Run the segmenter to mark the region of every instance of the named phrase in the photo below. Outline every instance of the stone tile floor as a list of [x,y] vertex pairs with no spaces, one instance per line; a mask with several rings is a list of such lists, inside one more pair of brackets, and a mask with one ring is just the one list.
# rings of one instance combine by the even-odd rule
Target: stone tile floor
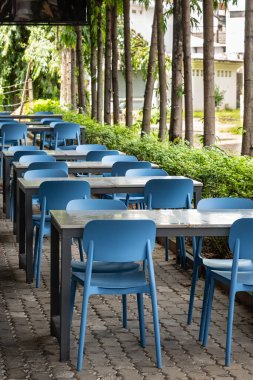
[[144,350],[138,345],[138,323],[135,297],[128,297],[128,329],[122,329],[122,311],[120,298],[110,297],[93,297],[90,301],[87,335],[83,371],[77,373],[75,369],[76,363],[81,304],[81,288],[78,292],[71,338],[71,360],[67,363],[59,362],[59,351],[56,339],[50,336],[49,323],[50,308],[49,297],[49,243],[45,241],[41,287],[37,290],[34,285],[25,284],[25,273],[18,268],[18,251],[10,224],[0,214],[0,380],[25,379],[43,380],[50,379],[83,379],[87,380],[104,379],[118,379],[129,380],[150,379],[154,380],[171,379],[203,380],[208,379],[241,379],[245,380],[253,378],[253,313],[237,303],[235,313],[233,344],[233,360],[230,368],[224,367],[224,351],[226,326],[227,298],[220,290],[216,290],[213,315],[208,347],[205,349],[197,342],[203,280],[200,280],[197,289],[197,299],[194,314],[194,323],[187,327],[186,320],[190,286],[191,270],[183,271],[176,265],[172,255],[168,263],[164,261],[164,248],[157,246],[154,257],[157,286],[162,347],[163,367],[160,371],[156,367],[150,299],[145,296],[145,311],[147,346]]

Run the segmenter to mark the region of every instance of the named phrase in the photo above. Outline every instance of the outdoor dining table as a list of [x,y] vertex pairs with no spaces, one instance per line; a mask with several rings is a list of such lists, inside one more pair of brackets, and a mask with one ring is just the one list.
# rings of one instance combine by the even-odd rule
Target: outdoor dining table
[[[14,152],[12,151],[5,150],[1,152],[3,163],[3,211],[5,214],[6,218],[10,218],[10,199],[9,195],[10,187],[10,182],[11,164],[13,160]],[[75,150],[62,150],[47,150],[46,153],[51,156],[53,156],[58,160],[67,161],[82,160],[86,160],[86,154],[83,152],[79,152]]]
[[[39,186],[44,181],[49,180],[77,180],[89,182],[91,189],[91,193],[97,195],[119,193],[143,193],[144,187],[147,181],[151,179],[157,178],[161,179],[161,177],[89,177],[83,178],[69,177],[68,179],[64,178],[47,178],[32,180],[26,180],[20,177],[17,181],[16,223],[16,230],[17,240],[19,243],[19,262],[20,268],[25,269],[26,273],[26,281],[29,283],[33,281],[33,273],[32,269],[33,257],[33,233],[32,210],[32,196],[38,193]],[[201,199],[202,189],[202,183],[194,180],[193,179],[196,204]],[[186,178],[179,176],[168,176],[162,178],[168,178],[172,179],[179,178]]]
[[47,118],[53,119],[52,118],[62,119],[62,114],[56,114],[44,115],[46,114],[41,115],[37,115],[33,114],[29,115],[19,115],[10,114],[6,115],[1,115],[1,119],[6,119],[6,120],[10,119],[27,120],[39,120]]
[[253,217],[253,210],[230,210],[208,211],[199,211],[195,209],[182,210],[138,210],[116,211],[51,211],[51,319],[51,335],[58,337],[60,348],[60,360],[65,361],[69,360],[70,340],[70,302],[71,266],[71,242],[72,238],[82,237],[84,227],[90,220],[105,219],[115,219],[119,220],[134,219],[152,219],[156,224],[156,231],[157,237],[198,236],[228,236],[231,224],[236,220],[240,218]]

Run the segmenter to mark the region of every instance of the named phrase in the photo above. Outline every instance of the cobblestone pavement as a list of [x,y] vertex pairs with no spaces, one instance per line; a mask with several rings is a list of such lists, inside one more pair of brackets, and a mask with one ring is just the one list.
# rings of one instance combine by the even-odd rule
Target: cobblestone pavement
[[191,271],[182,271],[176,264],[172,256],[167,264],[164,260],[164,248],[157,246],[154,257],[157,286],[162,347],[163,367],[160,371],[156,367],[150,298],[145,297],[145,314],[147,346],[144,350],[138,343],[139,337],[136,302],[135,297],[128,297],[128,329],[122,329],[122,311],[120,297],[94,297],[90,299],[86,348],[83,365],[83,371],[77,373],[75,369],[76,365],[81,303],[81,289],[78,290],[76,307],[71,337],[71,360],[67,363],[59,362],[59,351],[56,339],[50,336],[49,323],[50,308],[49,295],[49,245],[46,241],[43,262],[41,288],[36,289],[34,284],[26,285],[24,271],[18,269],[17,245],[11,231],[11,224],[0,217],[0,379],[38,379],[83,379],[87,380],[104,379],[108,380],[117,379],[129,380],[150,379],[154,380],[171,379],[203,380],[208,379],[252,379],[253,373],[253,317],[251,312],[241,305],[236,305],[233,342],[233,359],[230,368],[224,367],[224,353],[227,307],[227,296],[220,291],[216,290],[209,344],[206,350],[197,342],[203,280],[199,281],[197,292],[198,296],[194,313],[194,323],[188,327],[186,321]]

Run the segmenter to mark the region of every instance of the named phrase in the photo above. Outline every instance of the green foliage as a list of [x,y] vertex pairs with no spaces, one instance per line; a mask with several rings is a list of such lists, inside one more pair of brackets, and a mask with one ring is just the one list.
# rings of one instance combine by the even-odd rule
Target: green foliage
[[215,102],[215,106],[217,107],[221,106],[224,99],[224,97],[225,91],[219,90],[221,89],[217,86],[215,86],[214,93]]

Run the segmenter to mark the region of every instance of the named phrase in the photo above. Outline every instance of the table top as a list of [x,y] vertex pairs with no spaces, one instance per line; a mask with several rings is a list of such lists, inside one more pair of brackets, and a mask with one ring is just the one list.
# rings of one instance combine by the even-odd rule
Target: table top
[[26,119],[35,119],[56,118],[62,118],[62,114],[58,114],[42,115],[34,115],[36,114],[28,115],[14,115],[8,114],[10,115],[0,115],[0,118],[3,119]]
[[[182,209],[178,210],[137,210],[115,211],[66,211],[52,210],[51,213],[53,222],[60,230],[65,229],[82,229],[90,220],[101,220],[105,219],[110,220],[128,220],[149,219],[153,220],[156,224],[157,229],[168,230],[183,229],[185,237],[185,230],[194,230],[201,235],[201,230],[204,231],[204,236],[209,236],[205,234],[208,229],[223,229],[222,235],[224,236],[224,229],[226,229],[226,234],[228,234],[231,224],[236,220],[242,218],[253,218],[253,210],[243,210],[237,209],[231,210],[199,211],[195,209]],[[190,232],[188,236],[193,235]]]
[[[30,180],[26,180],[22,178],[18,178],[19,185],[23,190],[30,189],[37,189],[43,181],[60,181],[65,180],[74,181],[72,180],[79,181],[88,181],[91,187],[107,189],[114,188],[118,188],[120,193],[121,188],[141,188],[145,186],[146,182],[152,179],[182,179],[187,177],[179,176],[169,176],[163,177],[157,176],[147,177],[141,176],[143,177],[84,177],[86,178],[81,177],[77,177],[59,178],[47,178]],[[194,187],[201,187],[203,186],[201,182],[193,180]]]
[[[66,162],[69,169],[108,169],[112,168],[113,162],[92,161],[83,161],[81,162]],[[30,163],[24,163],[22,164],[16,161],[17,162],[13,162],[13,167],[18,170],[24,170],[28,168],[29,164]],[[158,165],[154,164],[152,164],[152,168],[158,168]]]
[[[49,125],[45,125],[40,123],[29,123],[29,126],[27,128],[28,132],[41,132],[39,131],[46,132],[50,132],[54,130],[54,127]],[[80,129],[82,130],[86,128],[85,126],[81,125],[80,124]]]
[[[68,158],[73,156],[74,158],[79,159],[85,159],[86,157],[86,153],[74,150],[62,150],[58,149],[60,150],[45,150],[46,153],[51,156],[58,157],[64,157]],[[14,152],[13,151],[3,150],[2,152],[4,157],[8,157],[11,158],[14,156]]]

